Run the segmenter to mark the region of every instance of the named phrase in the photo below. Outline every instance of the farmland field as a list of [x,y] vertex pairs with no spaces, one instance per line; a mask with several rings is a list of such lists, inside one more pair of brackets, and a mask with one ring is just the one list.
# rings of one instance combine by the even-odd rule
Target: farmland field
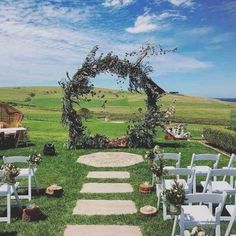
[[[87,198],[86,194],[79,192],[83,183],[90,182],[86,178],[87,172],[97,168],[76,164],[77,157],[86,153],[94,152],[99,150],[67,150],[65,145],[67,138],[67,129],[60,124],[62,91],[57,87],[17,87],[13,88],[0,88],[0,101],[11,103],[25,114],[23,126],[29,128],[30,145],[26,147],[0,150],[0,156],[21,155],[28,155],[33,151],[42,152],[44,143],[54,143],[59,154],[55,157],[44,157],[43,162],[39,165],[37,173],[38,180],[42,189],[55,183],[64,187],[64,195],[60,198],[49,198],[44,195],[34,196],[31,203],[37,204],[48,218],[37,222],[23,222],[13,216],[11,225],[0,223],[0,235],[9,232],[5,235],[32,236],[52,236],[62,235],[67,224],[121,224],[139,225],[144,236],[163,235],[171,235],[172,219],[163,223],[161,210],[156,217],[148,218],[137,214],[117,216],[73,216],[72,212],[77,200]],[[180,121],[189,122],[188,127],[194,138],[200,138],[204,127],[211,126],[221,129],[229,129],[231,111],[236,109],[236,103],[225,102],[216,100],[179,95],[168,95],[162,97],[163,108],[176,100],[176,110],[175,119]],[[110,137],[118,137],[125,134],[128,119],[133,113],[137,113],[139,107],[144,108],[144,95],[105,89],[101,89],[108,100],[106,111],[111,119],[105,122],[100,106],[100,100],[95,97],[90,103],[81,102],[81,107],[89,108],[93,113],[92,118],[85,122],[91,132],[104,134]],[[156,205],[156,192],[142,196],[138,191],[138,187],[141,182],[151,180],[151,174],[146,161],[140,164],[126,168],[132,176],[130,182],[135,191],[127,194],[103,194],[102,197],[109,199],[129,199],[134,201],[138,209],[145,205]],[[186,167],[190,162],[192,153],[216,153],[195,141],[164,141],[163,133],[160,129],[156,141],[165,152],[182,152],[181,166]],[[109,151],[125,151],[144,155],[146,150],[141,148],[136,149],[129,148],[125,149],[115,149]],[[228,162],[228,157],[222,155],[219,166],[225,166]],[[23,200],[23,206],[29,205],[29,201]],[[222,223],[222,233],[228,224]],[[95,194],[93,199],[99,199],[101,195]],[[27,97],[31,97],[31,101],[25,102]],[[117,120],[124,121],[124,123],[116,123]],[[123,170],[121,167],[115,170]],[[5,211],[0,211],[1,215]],[[231,233],[236,233],[236,229]]]

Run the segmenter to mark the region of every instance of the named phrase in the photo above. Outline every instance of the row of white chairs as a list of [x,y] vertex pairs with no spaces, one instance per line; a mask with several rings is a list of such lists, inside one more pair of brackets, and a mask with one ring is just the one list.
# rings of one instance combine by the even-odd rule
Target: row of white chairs
[[[236,196],[236,186],[233,186],[233,179],[236,175],[236,168],[232,168],[233,166],[233,162],[236,161],[236,155],[232,154],[229,162],[227,167],[221,169],[217,169],[220,156],[219,154],[193,154],[191,164],[188,168],[179,168],[180,164],[180,153],[168,153],[168,155],[164,154],[164,159],[176,160],[176,166],[167,166],[166,168],[168,171],[169,175],[175,175],[179,182],[183,184],[186,193],[190,198],[187,203],[193,198],[200,199],[202,203],[209,198],[209,201],[208,204],[212,200],[211,204],[209,204],[209,211],[212,217],[217,221],[212,225],[215,225],[216,235],[220,235],[220,220],[230,220],[229,226],[225,235],[229,235],[231,229],[235,218],[236,212],[233,211],[234,205],[225,206],[232,217],[222,217],[220,211],[219,217],[219,221],[217,217],[212,215],[212,203],[217,203],[217,201],[214,202],[215,199],[220,199],[222,200],[221,204],[224,206],[225,199],[222,194],[228,195],[232,196],[232,195]],[[172,235],[174,235],[175,229],[178,220],[180,225],[181,231],[184,227],[183,222],[187,213],[187,215],[193,220],[187,220],[189,225],[196,225],[196,221],[200,224],[204,225],[204,222],[200,222],[201,216],[203,221],[204,217],[208,218],[210,216],[207,212],[204,206],[191,208],[191,206],[189,207],[183,206],[181,216],[179,218],[175,218]],[[170,189],[173,179],[163,179],[161,185],[159,184],[156,185],[158,201],[157,206],[159,209],[161,194],[165,189]],[[207,176],[205,181],[200,181],[203,188],[203,193],[196,193],[196,176]],[[196,166],[195,160],[207,160],[214,161],[213,169],[208,166]],[[172,218],[167,213],[166,205],[163,202],[163,220]],[[229,175],[230,179],[230,183],[227,182],[226,179]],[[153,175],[152,180],[154,184],[155,179]],[[222,176],[222,180],[218,180],[216,179]],[[178,178],[185,176],[187,177],[184,179]],[[211,194],[212,198],[210,199],[208,194]],[[221,195],[221,197],[215,195],[213,194]],[[203,207],[205,209],[199,209]],[[212,196],[217,196],[215,198]],[[236,202],[233,203],[236,205]]]
[[[24,195],[18,195],[17,193],[17,189],[22,188],[26,188],[24,187],[19,185],[19,182],[10,185],[6,183],[1,184],[0,187],[0,196],[7,197],[7,217],[0,217],[0,221],[5,221],[10,224],[11,214],[11,199],[16,199],[18,207],[21,208],[20,199],[28,199],[30,202],[32,198],[32,177],[35,183],[35,187],[39,192],[39,188],[37,182],[35,173],[37,169],[28,163],[29,157],[27,156],[10,156],[8,157],[3,157],[3,160],[4,164],[14,163],[18,163],[19,164],[24,165],[25,168],[20,168],[20,173],[16,178],[16,180],[24,179],[27,180],[27,189],[28,193]],[[4,172],[5,171],[1,171],[0,174],[0,178],[3,178]]]

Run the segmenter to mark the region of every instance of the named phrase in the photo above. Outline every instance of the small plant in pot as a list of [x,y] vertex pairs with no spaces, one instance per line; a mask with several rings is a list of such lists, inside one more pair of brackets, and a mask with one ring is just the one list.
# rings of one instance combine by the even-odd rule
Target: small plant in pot
[[169,207],[170,214],[177,215],[179,215],[181,212],[181,205],[183,205],[185,200],[185,192],[183,184],[179,182],[175,179],[172,185],[171,189],[166,189],[163,193],[163,200]]
[[[163,153],[159,146],[156,145],[151,151],[147,152],[145,158],[149,159],[148,160],[149,165],[152,172],[157,178],[157,182],[159,182],[160,184],[162,177],[168,172],[164,169],[165,165],[165,160],[163,158]],[[155,162],[154,160],[155,158]]]
[[3,170],[3,182],[10,184],[14,184],[16,183],[15,178],[16,177],[20,174],[20,169],[18,168],[14,165],[10,163],[8,164],[6,164],[2,165],[1,170]]
[[42,159],[41,155],[36,153],[32,153],[29,157],[28,162],[31,166],[35,166],[39,165],[42,160]]

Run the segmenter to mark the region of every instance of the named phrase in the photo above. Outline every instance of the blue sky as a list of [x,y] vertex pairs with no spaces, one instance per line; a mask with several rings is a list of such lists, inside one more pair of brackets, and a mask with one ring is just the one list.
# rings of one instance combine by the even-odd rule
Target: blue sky
[[[111,50],[122,57],[126,51],[137,49],[146,42],[157,45],[161,45],[165,48],[178,48],[177,52],[162,56],[148,58],[155,71],[150,75],[154,81],[167,91],[178,91],[185,94],[210,97],[236,97],[236,55],[236,0],[208,0],[99,0],[55,0],[51,1],[27,0],[0,0],[0,86],[56,85],[59,80],[65,77],[66,70],[73,75],[80,66],[89,50],[95,45],[99,45],[101,52],[107,52]],[[102,75],[95,79],[95,86],[120,88],[109,75]]]

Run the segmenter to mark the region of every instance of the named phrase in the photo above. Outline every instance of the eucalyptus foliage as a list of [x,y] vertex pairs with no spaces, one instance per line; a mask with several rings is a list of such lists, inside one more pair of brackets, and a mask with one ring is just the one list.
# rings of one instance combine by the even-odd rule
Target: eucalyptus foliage
[[101,73],[109,73],[118,77],[118,83],[122,83],[125,79],[129,79],[129,92],[145,92],[147,97],[146,102],[147,110],[142,119],[137,120],[131,120],[127,132],[128,143],[129,147],[151,147],[153,144],[153,139],[156,133],[155,126],[161,126],[167,120],[168,110],[162,111],[157,103],[161,96],[165,94],[165,91],[161,88],[149,77],[149,73],[153,71],[152,67],[148,63],[144,63],[143,59],[151,55],[161,55],[174,50],[165,50],[160,47],[157,48],[148,44],[137,51],[126,53],[125,57],[121,59],[111,51],[105,55],[103,54],[97,55],[98,46],[94,47],[87,56],[81,68],[76,72],[71,79],[67,72],[67,78],[59,82],[64,91],[64,96],[62,99],[62,123],[67,126],[69,130],[68,145],[69,148],[84,147],[106,147],[107,142],[105,137],[92,136],[88,134],[86,127],[83,125],[81,116],[76,111],[73,104],[79,104],[82,99],[87,99],[87,95],[95,96],[94,85],[90,82],[90,78],[94,78]]

